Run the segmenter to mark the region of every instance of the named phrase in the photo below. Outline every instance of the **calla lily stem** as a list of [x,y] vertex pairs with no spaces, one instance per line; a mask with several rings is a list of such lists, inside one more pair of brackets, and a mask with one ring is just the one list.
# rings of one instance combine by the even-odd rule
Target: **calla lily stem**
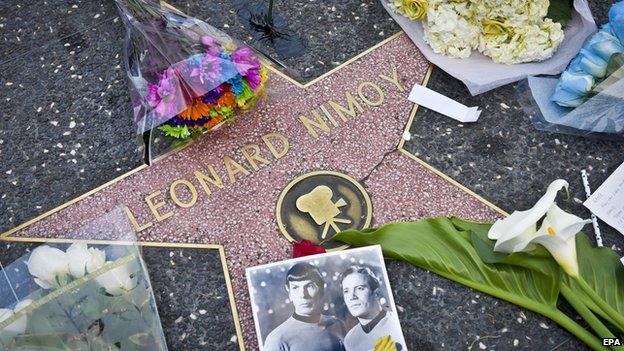
[[582,327],[577,323],[561,311],[557,310],[551,311],[550,310],[546,313],[539,312],[554,321],[585,343],[594,350],[609,350],[607,347],[603,346],[600,340],[595,336],[587,330]]
[[574,277],[575,280],[586,294],[594,301],[598,307],[612,319],[621,332],[624,332],[624,316],[619,313],[615,310],[608,304],[587,284],[583,278],[579,277]]
[[[614,334],[595,316],[593,312],[578,299],[574,292],[570,288],[565,285],[561,285],[561,293],[570,304],[579,314],[591,327],[598,335],[601,338],[616,338]],[[624,350],[624,347],[613,347],[614,350]]]

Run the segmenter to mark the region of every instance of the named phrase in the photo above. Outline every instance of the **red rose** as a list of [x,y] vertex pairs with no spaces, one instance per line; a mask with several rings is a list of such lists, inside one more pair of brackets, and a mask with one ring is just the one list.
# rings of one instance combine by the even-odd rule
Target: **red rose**
[[293,243],[293,258],[295,258],[312,255],[323,253],[327,252],[324,247],[307,240],[302,241]]

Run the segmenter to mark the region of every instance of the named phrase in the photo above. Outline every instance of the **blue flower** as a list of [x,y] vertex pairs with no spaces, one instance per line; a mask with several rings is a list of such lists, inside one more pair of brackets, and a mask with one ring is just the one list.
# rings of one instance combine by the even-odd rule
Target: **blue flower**
[[601,30],[606,32],[610,34],[615,37],[616,37],[615,33],[614,33],[612,28],[610,24],[610,23],[606,22],[608,23],[603,24],[601,28]]
[[599,56],[591,51],[584,48],[582,48],[575,58],[571,62],[567,70],[567,71],[572,72],[584,72],[590,74],[596,78],[602,78],[605,76],[608,63]]
[[596,54],[605,61],[608,62],[613,54],[620,53],[624,52],[624,47],[620,42],[617,37],[613,36],[610,32],[602,29],[594,34],[586,44],[585,42],[584,48]]
[[231,86],[231,90],[238,96],[242,93],[244,87],[241,75],[237,75],[227,81]]
[[550,99],[554,102],[561,106],[568,107],[576,107],[580,105],[585,101],[595,82],[594,77],[586,73],[578,71],[579,72],[574,72],[564,71],[560,78],[553,94]]
[[612,5],[608,15],[611,29],[615,35],[619,39],[621,43],[624,43],[624,1],[621,1]]

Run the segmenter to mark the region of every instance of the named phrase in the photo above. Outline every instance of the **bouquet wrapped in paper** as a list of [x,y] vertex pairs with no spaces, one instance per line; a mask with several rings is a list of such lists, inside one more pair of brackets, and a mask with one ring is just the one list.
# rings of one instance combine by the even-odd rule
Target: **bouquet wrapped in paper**
[[585,43],[578,54],[559,78],[537,77],[530,77],[527,84],[520,91],[523,95],[523,106],[532,117],[533,124],[540,130],[583,136],[588,136],[611,140],[624,140],[624,0],[612,6],[609,12],[609,21]]
[[477,95],[506,84],[521,80],[531,75],[560,73],[579,49],[583,42],[596,28],[590,9],[586,0],[485,0],[380,0],[388,12],[401,27],[429,61],[466,85],[472,95]]
[[[123,244],[115,245],[92,245],[81,242],[66,244],[48,242],[38,246],[9,263],[4,261],[0,268],[0,350],[97,350],[162,351],[167,349],[150,280],[139,249],[136,245]],[[79,229],[83,233],[108,231],[101,221],[90,226]],[[129,225],[123,226],[128,229],[123,236],[126,241],[134,237]],[[113,223],[104,218],[106,226],[114,227]],[[118,211],[113,217],[119,219],[123,213]],[[20,244],[12,246],[15,251],[19,248]],[[3,260],[9,255],[3,254]]]
[[256,54],[249,48],[238,44],[227,35],[199,20],[188,16],[165,4],[152,0],[115,0],[127,29],[125,48],[127,72],[130,82],[135,124],[139,134],[150,133],[149,144],[161,142],[157,148],[152,148],[152,157],[157,156],[193,137],[232,121],[240,113],[253,107],[263,94],[268,72]]

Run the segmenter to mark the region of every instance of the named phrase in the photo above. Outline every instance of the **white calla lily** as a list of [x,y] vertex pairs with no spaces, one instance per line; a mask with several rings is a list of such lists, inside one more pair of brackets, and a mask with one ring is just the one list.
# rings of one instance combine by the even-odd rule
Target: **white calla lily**
[[494,251],[510,253],[515,251],[514,249],[520,244],[530,241],[536,233],[537,223],[548,211],[554,203],[558,192],[563,188],[568,188],[568,182],[559,179],[552,182],[549,186],[546,192],[531,209],[523,211],[515,211],[507,217],[501,220],[496,221],[487,234],[489,239],[496,240]]
[[106,257],[105,252],[96,248],[88,248],[86,244],[82,243],[73,243],[66,251],[69,267],[70,274],[75,278],[81,278],[86,274],[91,273],[103,266],[106,262]]
[[575,278],[579,276],[579,271],[576,250],[576,235],[586,224],[592,222],[589,219],[585,220],[561,210],[558,206],[553,205],[542,222],[542,225],[535,235],[531,242],[536,244],[540,244],[545,247],[568,275]]
[[[532,209],[524,211],[515,211],[507,218],[497,221],[491,228],[488,234],[489,239],[496,239],[494,251],[510,253],[531,250],[538,244],[544,246],[567,274],[575,278],[579,276],[575,237],[586,224],[592,221],[588,219],[586,220],[566,212],[557,206],[555,199],[558,191],[569,186],[565,180],[556,180],[550,184],[545,195],[539,200]],[[543,218],[540,228],[536,230],[538,221]]]
[[66,254],[61,250],[45,245],[36,248],[31,254],[27,263],[28,270],[34,277],[35,282],[44,289],[49,289],[56,288],[60,285],[59,283],[67,280],[67,276],[69,273],[69,267]]
[[[95,278],[99,285],[103,287],[108,294],[117,296],[125,293],[133,289],[137,286],[137,275],[136,273],[139,269],[135,262],[131,262],[112,269]],[[107,262],[107,264],[111,264],[113,262]]]

